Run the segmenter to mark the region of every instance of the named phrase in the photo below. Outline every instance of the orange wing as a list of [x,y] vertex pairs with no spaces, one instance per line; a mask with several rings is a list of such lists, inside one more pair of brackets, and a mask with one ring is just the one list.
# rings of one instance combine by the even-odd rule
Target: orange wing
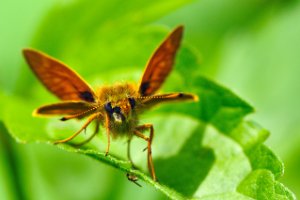
[[183,32],[183,26],[179,26],[171,33],[159,47],[155,52],[148,62],[147,66],[142,79],[139,89],[139,93],[143,96],[149,96],[155,93],[160,87],[163,83],[170,72],[174,63],[176,52],[179,47]]
[[95,95],[93,91],[87,83],[75,72],[59,61],[47,55],[35,50],[31,49],[24,49],[23,52],[25,58],[32,70],[40,80],[46,87],[46,88],[54,94],[59,98],[63,100],[74,100],[90,102],[95,102]]

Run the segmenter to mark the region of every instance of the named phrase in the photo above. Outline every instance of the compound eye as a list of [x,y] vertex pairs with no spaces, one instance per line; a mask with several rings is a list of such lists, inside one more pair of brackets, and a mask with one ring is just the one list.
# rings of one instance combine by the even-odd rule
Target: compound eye
[[113,111],[113,109],[111,105],[111,102],[109,102],[104,105],[105,110],[109,113],[112,113]]
[[128,98],[128,100],[132,109],[134,109],[136,103],[134,98]]

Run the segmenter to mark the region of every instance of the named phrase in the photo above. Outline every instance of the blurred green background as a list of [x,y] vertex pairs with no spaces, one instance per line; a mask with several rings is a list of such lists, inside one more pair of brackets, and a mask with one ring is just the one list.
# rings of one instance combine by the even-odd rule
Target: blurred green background
[[[201,56],[201,72],[196,72],[204,75],[229,88],[256,108],[256,113],[250,117],[271,131],[271,135],[267,141],[267,145],[282,159],[285,165],[285,174],[281,181],[298,196],[300,195],[300,114],[299,110],[300,92],[300,2],[295,0],[270,1],[266,0],[202,0],[185,3],[178,1],[166,1],[161,16],[159,7],[149,5],[148,13],[156,12],[158,16],[151,18],[147,18],[147,13],[141,13],[130,23],[145,23],[172,28],[182,23],[185,27],[184,43],[192,45],[195,51],[200,52]],[[15,199],[18,192],[30,199],[125,199],[166,199],[163,195],[145,184],[142,189],[128,182],[123,174],[110,167],[85,157],[65,152],[51,146],[42,144],[17,144],[5,133],[0,133],[0,199]],[[48,16],[53,16],[58,8],[64,7],[76,10],[73,16],[80,16],[81,8],[72,7],[73,1],[45,0],[8,1],[0,0],[0,88],[2,94],[11,95],[15,93],[28,95],[30,91],[20,90],[20,77],[24,78],[24,74],[30,74],[21,55],[21,48],[33,46],[43,49],[49,49],[48,53],[58,54],[69,48],[79,55],[76,61],[66,62],[73,66],[81,66],[86,62],[80,60],[80,51],[91,51],[91,58],[98,53],[88,48],[88,44],[95,47],[93,39],[76,43],[68,43],[68,35],[64,32],[59,32],[65,27],[57,27],[56,36],[51,35],[53,41],[47,41],[47,30]],[[83,31],[75,34],[98,34],[89,32],[88,26],[101,27],[105,30],[118,30],[120,35],[123,27],[115,27],[113,23],[101,24],[102,20],[108,18],[117,18],[123,9],[132,10],[137,10],[141,7],[147,7],[149,3],[138,1],[129,1],[121,5],[117,0],[106,7],[90,11],[82,10],[92,16],[82,16],[92,20],[86,27],[81,24]],[[56,42],[53,38],[61,36],[65,43],[61,43],[61,50],[50,47]],[[143,50],[137,48],[135,57],[142,62],[146,61],[146,57],[138,58],[138,52]],[[116,45],[115,52],[120,53],[127,49],[117,48],[118,40],[111,45]],[[35,78],[31,75],[28,82],[36,84]],[[15,174],[20,182],[16,183],[10,174]],[[101,42],[95,43],[99,46],[107,38],[103,38]],[[102,13],[96,16],[93,20],[93,13]],[[74,22],[74,26],[80,26],[80,22]],[[114,55],[108,55],[107,60],[112,59]],[[87,47],[80,50],[76,45]],[[62,55],[67,61],[69,54]],[[64,30],[70,35],[73,30]],[[86,1],[88,5],[95,1]],[[72,14],[65,17],[72,19]],[[131,65],[124,60],[125,65]],[[144,16],[147,20],[139,19]],[[53,28],[57,23],[53,21]],[[172,9],[165,11],[167,7]],[[56,48],[60,47],[57,43]]]

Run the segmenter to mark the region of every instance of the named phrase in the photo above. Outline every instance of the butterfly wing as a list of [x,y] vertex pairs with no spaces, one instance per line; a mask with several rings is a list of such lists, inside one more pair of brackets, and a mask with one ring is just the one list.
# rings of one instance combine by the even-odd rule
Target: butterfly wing
[[176,53],[179,47],[183,32],[183,26],[179,26],[169,35],[154,53],[148,62],[147,66],[141,81],[139,88],[139,92],[141,96],[149,96],[155,93],[160,87],[163,83],[170,72],[174,63]]
[[74,100],[90,102],[95,102],[95,95],[93,91],[87,83],[75,72],[59,61],[45,54],[35,50],[31,49],[24,49],[23,52],[25,58],[32,70],[43,84],[47,87],[46,88],[62,100]]
[[82,101],[80,102],[68,101],[64,101],[64,102],[46,105],[44,106],[42,106],[35,110],[33,113],[34,116],[42,116],[61,115],[74,115],[80,113],[86,112],[89,110],[93,110],[94,106],[90,103]]

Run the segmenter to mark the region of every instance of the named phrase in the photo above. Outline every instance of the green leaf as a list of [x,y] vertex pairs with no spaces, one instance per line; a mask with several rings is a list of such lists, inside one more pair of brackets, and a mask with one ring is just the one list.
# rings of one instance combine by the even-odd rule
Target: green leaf
[[[63,150],[88,156],[114,167],[124,172],[132,174],[149,184],[172,199],[295,199],[294,195],[284,186],[277,181],[283,174],[283,165],[279,158],[267,147],[263,144],[270,133],[254,122],[245,120],[246,115],[254,111],[253,107],[229,90],[201,76],[199,72],[201,68],[199,53],[189,44],[183,42],[175,68],[164,87],[163,91],[183,91],[195,93],[199,96],[199,102],[164,105],[142,116],[140,120],[154,123],[155,137],[153,143],[153,157],[159,182],[154,182],[148,175],[145,160],[146,154],[140,151],[146,146],[143,141],[134,140],[133,149],[134,154],[133,158],[139,169],[134,169],[125,156],[126,148],[121,140],[112,143],[110,154],[105,157],[106,138],[104,134],[93,140],[88,144],[80,148],[75,148],[69,144],[56,145]],[[68,64],[93,85],[112,83],[121,80],[138,81],[142,73],[145,64],[153,51],[171,29],[155,23],[157,19],[180,6],[185,5],[186,1],[152,1],[145,4],[139,4],[133,1],[123,2],[115,0],[110,2],[96,1],[89,3],[84,1],[55,7],[45,19],[34,40],[33,47],[40,49]],[[7,97],[2,107],[3,119],[10,134],[18,141],[23,143],[34,142],[51,144],[55,140],[66,137],[79,128],[83,122],[62,122],[56,119],[32,119],[31,114],[33,109],[43,104],[50,103],[55,101],[37,81],[27,67],[23,66],[23,72],[16,90],[15,96]],[[80,134],[73,142],[81,141],[89,135]],[[117,9],[112,13],[108,12],[113,8]],[[92,129],[88,129],[86,133],[90,133]]]
[[254,170],[249,176],[245,178],[245,179],[240,185],[237,190],[242,193],[255,199],[281,199],[295,199],[295,196],[284,186],[280,183],[276,181],[275,182],[274,174],[267,170]]

